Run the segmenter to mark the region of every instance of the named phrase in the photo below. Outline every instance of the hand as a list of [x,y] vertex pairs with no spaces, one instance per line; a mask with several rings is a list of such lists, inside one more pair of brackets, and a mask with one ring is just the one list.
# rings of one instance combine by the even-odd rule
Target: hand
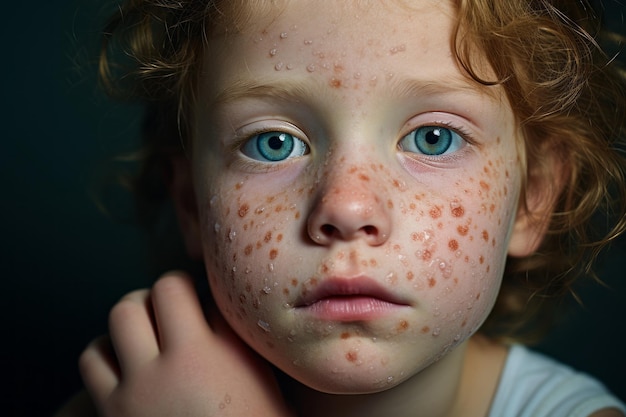
[[102,417],[245,416],[274,417],[290,415],[269,366],[240,340],[218,313],[211,316],[211,328],[207,323],[190,278],[180,273],[171,273],[160,279],[151,290],[140,290],[128,294],[112,309],[109,320],[110,338],[100,338],[88,346],[81,356],[79,363],[83,381]]

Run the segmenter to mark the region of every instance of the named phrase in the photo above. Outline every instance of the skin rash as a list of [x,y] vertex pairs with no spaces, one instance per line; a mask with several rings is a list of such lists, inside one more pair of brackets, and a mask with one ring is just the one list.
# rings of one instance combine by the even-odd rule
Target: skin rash
[[[209,41],[195,115],[196,125],[191,164],[197,204],[197,227],[212,291],[219,308],[235,331],[255,350],[297,380],[320,391],[332,393],[364,393],[382,391],[410,379],[468,340],[486,318],[497,296],[515,219],[520,187],[519,136],[511,110],[498,87],[480,88],[459,71],[450,49],[451,11],[447,2],[420,1],[409,14],[403,6],[373,1],[368,7],[344,9],[341,2],[329,2],[320,8],[316,2],[298,2],[297,8],[286,5],[279,14],[262,15],[242,31],[220,35]],[[423,155],[410,140],[412,132],[427,126],[453,133],[455,141],[442,155]],[[286,158],[273,162],[258,160],[259,133],[283,134],[301,147]],[[362,295],[364,285],[384,289],[385,296]],[[325,302],[317,300],[332,290],[351,294],[330,294]],[[352,308],[358,313],[351,319],[346,311]]]

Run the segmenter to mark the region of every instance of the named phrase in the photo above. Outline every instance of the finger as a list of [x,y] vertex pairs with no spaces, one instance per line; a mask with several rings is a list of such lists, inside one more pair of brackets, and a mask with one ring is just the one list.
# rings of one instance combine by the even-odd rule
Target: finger
[[101,336],[90,343],[80,356],[79,361],[79,371],[87,390],[96,403],[102,404],[106,399],[120,382],[120,370],[112,348],[111,342],[108,336]]
[[124,296],[112,309],[109,316],[109,327],[112,343],[122,371],[122,378],[126,372],[132,372],[158,356],[159,352],[158,338],[153,318],[152,307],[148,290],[139,290]]
[[165,275],[154,285],[152,292],[152,301],[162,349],[166,350],[187,344],[194,338],[208,336],[209,330],[195,289],[191,278],[187,275],[176,271]]

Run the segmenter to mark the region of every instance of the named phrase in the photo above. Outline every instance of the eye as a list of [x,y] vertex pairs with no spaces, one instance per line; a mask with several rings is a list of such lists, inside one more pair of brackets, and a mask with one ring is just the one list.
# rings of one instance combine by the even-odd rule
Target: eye
[[419,153],[430,156],[436,156],[454,152],[461,148],[464,144],[464,140],[460,135],[449,128],[438,126],[423,126],[414,130],[400,140],[399,145],[400,149],[408,152]]
[[277,162],[292,158],[298,157],[308,153],[308,147],[306,143],[300,139],[288,133],[276,131],[270,131],[257,134],[244,143],[241,150],[245,155],[253,159],[266,162]]

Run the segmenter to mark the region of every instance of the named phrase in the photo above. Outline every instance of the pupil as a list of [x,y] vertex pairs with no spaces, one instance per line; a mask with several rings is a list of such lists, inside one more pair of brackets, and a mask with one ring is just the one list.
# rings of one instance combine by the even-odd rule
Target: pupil
[[273,149],[273,150],[277,150],[281,148],[283,144],[283,139],[279,136],[271,136],[273,137],[269,138],[268,143],[269,147]]
[[436,130],[426,133],[426,140],[429,144],[433,145],[437,143],[439,139],[440,132],[437,128]]

